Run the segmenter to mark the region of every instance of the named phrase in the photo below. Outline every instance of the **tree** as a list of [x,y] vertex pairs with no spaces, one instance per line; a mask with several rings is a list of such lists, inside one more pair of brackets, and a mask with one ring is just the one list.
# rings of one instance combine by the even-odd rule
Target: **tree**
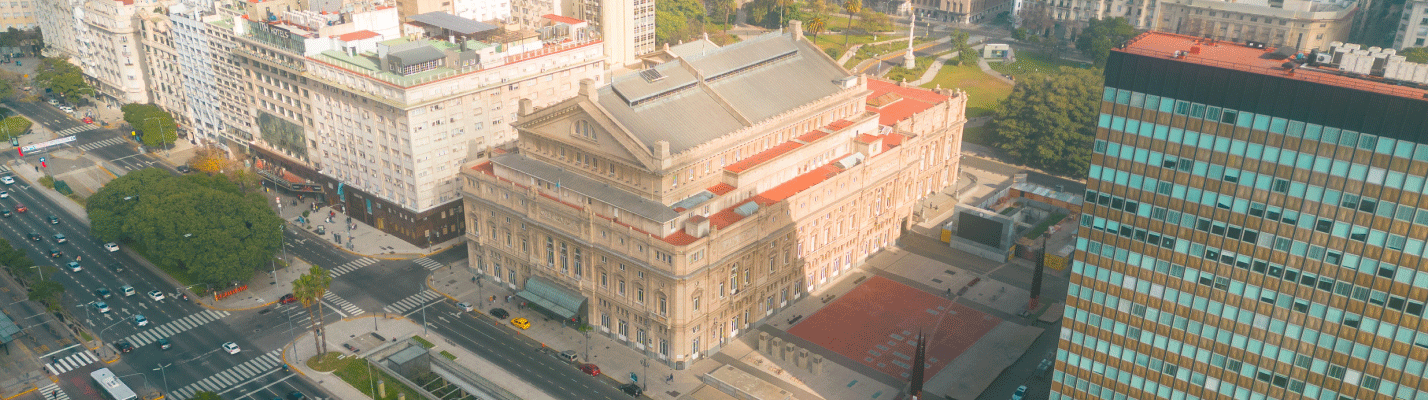
[[1085,176],[1089,164],[1095,131],[1095,118],[1098,112],[1101,86],[1100,70],[1062,67],[1053,74],[1036,74],[1018,81],[1011,95],[1001,103],[991,124],[991,136],[995,146],[1026,165],[1077,178]]
[[130,126],[134,127],[136,132],[141,138],[144,145],[150,148],[164,148],[172,145],[177,140],[177,126],[171,113],[154,104],[137,104],[131,103],[121,107],[123,118]]
[[49,89],[69,103],[76,103],[83,95],[95,93],[84,79],[82,71],[76,66],[61,58],[44,58],[36,68],[35,77],[38,87]]
[[864,31],[869,32],[887,32],[893,29],[891,20],[887,15],[870,9],[862,9],[859,13],[859,19]]
[[702,32],[705,19],[705,4],[697,0],[662,0],[655,3],[656,9],[656,44],[673,43],[693,37]]
[[[323,311],[319,302],[325,294],[332,280],[328,271],[316,265],[312,265],[307,274],[303,274],[293,282],[293,294],[309,312],[310,319],[313,324],[314,337],[317,354],[322,354],[326,353],[325,333],[322,329]],[[317,317],[312,319],[312,309],[315,305],[317,309]]]
[[1411,48],[1406,48],[1398,52],[1397,55],[1404,56],[1408,62],[1424,64],[1428,64],[1428,48],[1422,47],[1409,47]]
[[824,30],[826,22],[822,17],[814,17],[810,19],[808,24],[808,28],[812,35],[816,38],[820,32]]
[[54,312],[62,310],[62,304],[60,301],[66,288],[59,282],[51,280],[44,280],[35,283],[30,286],[27,300],[38,302],[45,305],[47,311]]
[[844,30],[845,40],[844,46],[846,47],[848,43],[848,34],[851,29],[853,16],[861,11],[862,5],[860,0],[845,0],[842,7],[848,16],[848,27]]
[[86,209],[91,219],[91,232],[100,240],[128,243],[166,271],[184,273],[193,281],[212,285],[248,280],[258,268],[264,268],[280,248],[282,219],[275,214],[261,194],[254,191],[254,187],[241,186],[224,175],[195,174],[175,176],[158,169],[152,168],[133,172],[112,181],[88,199]]
[[950,34],[951,39],[950,43],[954,51],[959,52],[959,64],[975,64],[980,58],[980,54],[972,47],[968,41],[970,36],[966,31],[956,30]]
[[1086,27],[1076,39],[1076,49],[1092,59],[1096,67],[1103,67],[1111,49],[1132,38],[1137,34],[1135,28],[1131,26],[1125,18],[1121,17],[1107,19],[1091,19]]
[[190,399],[191,400],[223,400],[223,398],[218,394],[214,392],[206,391],[200,391],[194,393]]

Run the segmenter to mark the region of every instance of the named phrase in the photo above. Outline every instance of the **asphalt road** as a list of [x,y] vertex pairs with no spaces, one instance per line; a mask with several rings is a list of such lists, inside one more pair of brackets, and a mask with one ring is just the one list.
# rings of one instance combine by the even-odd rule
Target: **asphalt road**
[[[75,133],[76,141],[62,146],[88,149],[87,151],[128,171],[146,168],[151,166],[164,167],[158,160],[146,154],[141,154],[137,149],[137,144],[130,139],[130,133],[116,129],[108,129],[95,125],[85,124],[66,113],[44,102],[8,102],[6,106],[42,125],[50,131],[61,132],[77,129],[92,129]],[[26,154],[26,158],[33,164],[38,164],[37,160],[38,154]],[[116,124],[123,121],[107,121]],[[95,147],[102,144],[109,144],[101,147]]]
[[499,367],[538,385],[544,391],[556,399],[577,400],[629,400],[629,396],[618,390],[609,379],[592,377],[581,372],[571,364],[562,361],[549,354],[544,354],[530,342],[519,339],[506,327],[489,318],[475,314],[462,312],[449,302],[438,302],[426,307],[429,328],[444,336],[453,344],[465,348]]

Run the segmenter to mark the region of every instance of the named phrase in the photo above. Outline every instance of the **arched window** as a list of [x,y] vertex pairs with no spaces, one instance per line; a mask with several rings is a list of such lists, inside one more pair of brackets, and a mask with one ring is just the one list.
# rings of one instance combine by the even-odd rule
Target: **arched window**
[[596,140],[594,126],[589,121],[583,120],[579,120],[574,125],[574,130],[573,134],[589,140]]

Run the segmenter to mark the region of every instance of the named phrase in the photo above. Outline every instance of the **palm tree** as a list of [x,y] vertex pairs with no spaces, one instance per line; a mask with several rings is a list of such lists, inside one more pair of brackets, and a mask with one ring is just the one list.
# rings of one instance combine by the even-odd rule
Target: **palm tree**
[[825,27],[825,20],[821,17],[812,17],[809,22],[808,27],[811,32],[816,39],[818,35]]
[[845,0],[843,7],[848,14],[848,26],[845,30],[845,41],[844,46],[846,47],[848,43],[848,36],[851,26],[853,15],[861,12],[861,0]]
[[[328,271],[316,265],[312,265],[308,273],[301,276],[293,282],[293,296],[300,301],[304,308],[308,310],[309,316],[313,323],[315,347],[319,355],[326,353],[325,332],[322,328],[323,314],[320,302],[331,283],[332,279]],[[317,318],[312,318],[314,305],[317,310]]]

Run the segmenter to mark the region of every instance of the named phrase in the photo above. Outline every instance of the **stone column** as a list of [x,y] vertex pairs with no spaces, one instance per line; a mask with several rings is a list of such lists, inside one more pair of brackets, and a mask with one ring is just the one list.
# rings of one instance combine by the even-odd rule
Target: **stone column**
[[822,364],[824,360],[823,356],[816,354],[812,354],[812,359],[810,363],[809,370],[815,375],[820,375],[822,368]]
[[768,353],[770,349],[769,344],[769,340],[770,336],[768,332],[760,332],[758,338],[758,346],[757,350]]
[[788,361],[790,357],[792,357],[794,352],[796,348],[793,343],[784,343],[782,351],[780,354],[780,359],[784,361]]
[[782,339],[775,336],[768,344],[767,353],[770,358],[777,358],[783,349],[784,343]]
[[809,353],[807,349],[799,349],[795,357],[796,362],[794,363],[800,368],[808,368],[808,359]]

